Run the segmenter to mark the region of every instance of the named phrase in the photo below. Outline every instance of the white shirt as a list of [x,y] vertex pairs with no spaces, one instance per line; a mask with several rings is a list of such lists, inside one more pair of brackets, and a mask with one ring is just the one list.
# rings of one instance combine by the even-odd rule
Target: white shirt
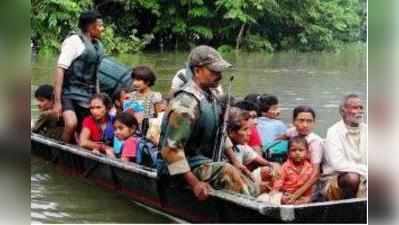
[[325,157],[326,163],[324,164],[323,171],[324,174],[332,174],[336,172],[354,172],[359,174],[367,178],[367,124],[361,123],[359,127],[360,131],[360,141],[357,146],[350,137],[349,131],[342,119],[341,120],[328,129],[327,136],[325,144]]
[[74,34],[64,40],[62,44],[61,51],[61,52],[58,59],[57,66],[62,68],[66,70],[67,69],[69,68],[73,61],[81,55],[85,49],[85,46],[78,34]]
[[249,163],[255,159],[258,155],[250,146],[245,144],[246,145],[239,145],[235,146],[237,147],[239,151],[234,150],[234,153],[237,159],[241,164],[245,165]]

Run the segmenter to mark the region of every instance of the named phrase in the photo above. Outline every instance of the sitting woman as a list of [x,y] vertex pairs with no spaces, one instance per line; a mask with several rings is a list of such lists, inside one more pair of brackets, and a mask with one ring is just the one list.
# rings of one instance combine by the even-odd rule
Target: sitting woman
[[113,149],[109,146],[112,145],[113,135],[113,118],[109,114],[109,112],[112,107],[112,102],[109,96],[105,94],[95,94],[90,100],[90,111],[91,115],[87,116],[83,121],[79,144],[82,147],[90,150],[94,153],[104,153],[108,156],[114,158]]
[[134,135],[138,126],[138,123],[134,116],[127,112],[121,112],[116,115],[114,123],[114,133],[117,138],[122,141],[122,146],[118,149],[114,149],[117,157],[124,161],[135,161],[136,155],[137,138]]
[[316,116],[315,111],[309,106],[301,105],[303,106],[297,106],[293,111],[293,123],[294,127],[288,129],[286,133],[283,135],[282,139],[288,139],[299,136],[305,138],[309,147],[309,158],[312,165],[314,169],[311,178],[307,180],[304,186],[296,191],[293,196],[295,198],[302,195],[307,190],[313,185],[317,182],[320,175],[320,171],[323,155],[323,141],[321,137],[313,132],[315,126],[315,122]]
[[289,146],[288,159],[283,165],[280,171],[280,177],[275,181],[273,185],[273,189],[272,193],[275,193],[279,191],[283,191],[283,195],[281,199],[281,204],[302,204],[306,203],[311,202],[312,198],[312,193],[314,193],[314,185],[307,187],[304,192],[299,195],[297,194],[298,190],[304,188],[306,183],[312,176],[314,169],[312,165],[308,160],[308,156],[309,148],[307,141],[302,137],[298,136],[293,138],[289,142]]

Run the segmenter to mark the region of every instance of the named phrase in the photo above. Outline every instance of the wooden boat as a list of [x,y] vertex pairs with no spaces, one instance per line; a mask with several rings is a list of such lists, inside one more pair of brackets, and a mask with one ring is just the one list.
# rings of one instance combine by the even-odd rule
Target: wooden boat
[[222,223],[339,223],[367,223],[367,199],[353,199],[327,202],[313,203],[302,205],[274,205],[266,202],[262,202],[250,197],[235,193],[218,190],[212,191],[211,197],[204,201],[198,201],[190,190],[183,185],[173,185],[158,178],[156,170],[133,163],[125,163],[121,161],[94,154],[77,146],[65,144],[38,134],[31,133],[31,149],[32,153],[56,164],[68,175],[80,176],[84,179],[128,197],[129,199],[166,214],[191,222],[211,223],[215,222]]

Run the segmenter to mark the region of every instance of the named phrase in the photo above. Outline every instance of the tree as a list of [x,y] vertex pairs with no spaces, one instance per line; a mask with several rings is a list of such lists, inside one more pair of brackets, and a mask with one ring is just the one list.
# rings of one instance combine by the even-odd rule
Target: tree
[[103,37],[103,41],[108,52],[112,54],[138,52],[145,48],[150,49],[187,49],[199,44],[208,44],[216,47],[221,46],[226,50],[233,48],[237,49],[258,50],[268,51],[294,49],[305,51],[335,50],[344,44],[361,40],[365,41],[367,34],[367,0],[215,0],[78,0],[32,0],[32,38],[42,50],[51,50],[58,49],[61,41],[67,36],[70,31],[76,30],[77,21],[81,11],[95,8],[103,14],[106,30]]

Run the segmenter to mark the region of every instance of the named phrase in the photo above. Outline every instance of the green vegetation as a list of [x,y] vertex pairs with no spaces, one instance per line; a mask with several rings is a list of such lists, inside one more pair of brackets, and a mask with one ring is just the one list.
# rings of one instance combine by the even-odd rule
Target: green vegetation
[[224,51],[230,51],[234,49],[243,49],[251,51],[265,51],[269,52],[292,49],[306,51],[336,50],[346,43],[365,41],[367,28],[366,19],[367,15],[366,8],[367,0],[123,0],[32,0],[32,14],[31,18],[32,32],[32,38],[42,51],[53,51],[59,48],[60,43],[71,31],[76,30],[79,14],[85,9],[97,9],[104,17],[106,28],[103,40],[108,52],[113,54],[138,52],[144,49],[186,49],[199,44],[207,44],[218,47]]

